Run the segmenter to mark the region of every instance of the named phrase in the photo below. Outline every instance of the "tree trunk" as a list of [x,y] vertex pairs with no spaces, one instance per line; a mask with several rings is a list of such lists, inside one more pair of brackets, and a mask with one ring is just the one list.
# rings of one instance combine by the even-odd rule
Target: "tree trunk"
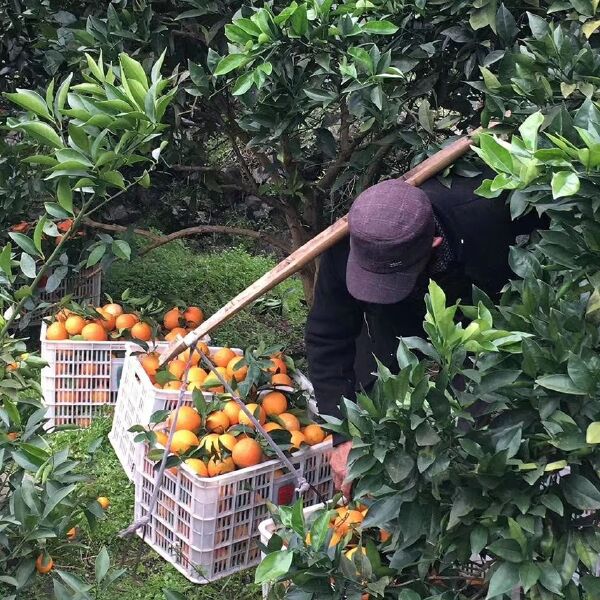
[[[286,204],[285,209],[285,214],[286,222],[292,238],[292,246],[294,251],[302,246],[309,239],[306,234],[299,215],[296,209],[292,206]],[[314,287],[316,275],[316,265],[313,261],[300,271],[300,277],[302,282],[305,300],[310,307],[312,305],[314,294]]]

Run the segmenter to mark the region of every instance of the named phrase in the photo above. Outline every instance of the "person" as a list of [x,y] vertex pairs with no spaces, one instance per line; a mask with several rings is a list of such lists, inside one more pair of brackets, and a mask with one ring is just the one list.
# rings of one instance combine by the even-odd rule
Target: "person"
[[[495,299],[512,274],[508,259],[509,249],[518,235],[527,235],[532,231],[536,218],[524,218],[513,222],[506,201],[485,199],[474,193],[488,173],[472,178],[454,176],[449,189],[435,178],[416,188],[399,179],[383,181],[367,189],[356,198],[349,212],[349,236],[331,248],[321,257],[313,302],[306,325],[305,336],[309,372],[320,414],[340,417],[339,403],[343,397],[353,400],[358,389],[370,390],[375,378],[375,357],[394,372],[398,370],[396,351],[400,337],[423,336],[424,298],[430,278],[443,288],[450,303],[457,301],[470,302],[473,284]],[[346,475],[346,465],[351,443],[335,435],[331,464],[336,485],[348,495],[348,486],[341,487]]]

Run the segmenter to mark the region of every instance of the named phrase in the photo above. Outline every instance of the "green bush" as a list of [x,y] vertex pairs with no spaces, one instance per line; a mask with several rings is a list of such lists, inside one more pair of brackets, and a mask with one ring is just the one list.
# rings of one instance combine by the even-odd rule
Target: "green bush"
[[[207,315],[212,314],[228,301],[274,266],[276,261],[268,256],[253,256],[240,247],[216,251],[206,254],[196,254],[182,242],[172,242],[153,251],[144,256],[134,258],[128,263],[115,263],[105,279],[105,292],[117,299],[127,287],[136,295],[150,294],[170,305],[179,302],[202,307]],[[247,347],[263,341],[270,344],[284,341],[289,352],[297,355],[303,348],[303,324],[306,318],[301,282],[294,278],[279,285],[268,297],[282,301],[282,310],[265,308],[263,313],[256,306],[245,310],[213,332],[211,336],[217,344]]]

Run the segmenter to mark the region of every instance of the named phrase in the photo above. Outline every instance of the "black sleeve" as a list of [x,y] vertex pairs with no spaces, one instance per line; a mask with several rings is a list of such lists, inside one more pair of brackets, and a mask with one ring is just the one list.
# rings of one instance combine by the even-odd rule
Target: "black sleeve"
[[314,388],[319,414],[340,417],[339,402],[343,396],[351,399],[355,398],[354,358],[356,350],[355,341],[361,330],[363,312],[359,303],[348,292],[345,281],[345,256],[338,246],[325,253],[321,258],[313,304],[308,317],[305,334],[306,347],[309,369],[309,376]]

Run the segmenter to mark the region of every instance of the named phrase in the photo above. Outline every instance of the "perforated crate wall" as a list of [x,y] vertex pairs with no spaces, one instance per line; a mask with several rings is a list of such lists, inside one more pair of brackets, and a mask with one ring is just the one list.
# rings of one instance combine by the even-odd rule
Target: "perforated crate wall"
[[[86,302],[96,306],[100,305],[101,299],[102,271],[96,268],[91,269],[85,269],[78,272],[72,272],[60,282],[59,286],[53,292],[47,292],[43,287],[40,291],[40,301],[53,304],[58,302],[67,295],[72,295],[72,299],[79,304]],[[40,321],[42,317],[49,313],[51,309],[47,308],[32,311],[30,318],[30,323],[36,323]]]
[[[148,424],[153,413],[159,410],[175,410],[179,394],[179,390],[167,390],[155,388],[134,353],[136,347],[132,345],[128,348],[123,366],[120,385],[115,406],[112,427],[109,435],[109,439],[122,466],[128,476],[132,481],[135,464],[135,434],[128,431],[133,425]],[[192,406],[192,393],[185,392],[184,405]],[[203,396],[210,402],[214,396],[206,391]],[[210,347],[211,352],[218,350],[218,347]],[[241,350],[234,350],[241,355]]]
[[[107,413],[116,402],[124,359],[128,347],[133,345],[126,340],[97,342],[68,340],[62,341],[46,341],[46,324],[43,322],[41,330],[41,357],[49,364],[42,369],[41,381],[44,400],[47,409],[48,427],[67,425],[86,427],[90,425],[93,418],[102,413]],[[165,349],[167,342],[156,344]]]
[[[210,582],[254,566],[260,561],[260,551],[257,543],[260,539],[259,524],[268,517],[267,499],[276,504],[288,504],[295,500],[294,483],[291,475],[283,472],[281,461],[273,460],[256,466],[212,478],[202,478],[189,471],[185,465],[178,468],[176,475],[166,472],[163,477],[157,503],[146,528],[137,532],[151,547],[192,582],[201,584]],[[334,495],[329,459],[332,448],[330,441],[294,453],[292,462],[309,483],[321,492],[322,499],[311,490],[303,494],[305,506],[309,506]],[[156,483],[155,464],[146,457],[147,448],[142,445],[136,450],[135,494],[135,520],[141,519],[149,514],[149,505]]]

